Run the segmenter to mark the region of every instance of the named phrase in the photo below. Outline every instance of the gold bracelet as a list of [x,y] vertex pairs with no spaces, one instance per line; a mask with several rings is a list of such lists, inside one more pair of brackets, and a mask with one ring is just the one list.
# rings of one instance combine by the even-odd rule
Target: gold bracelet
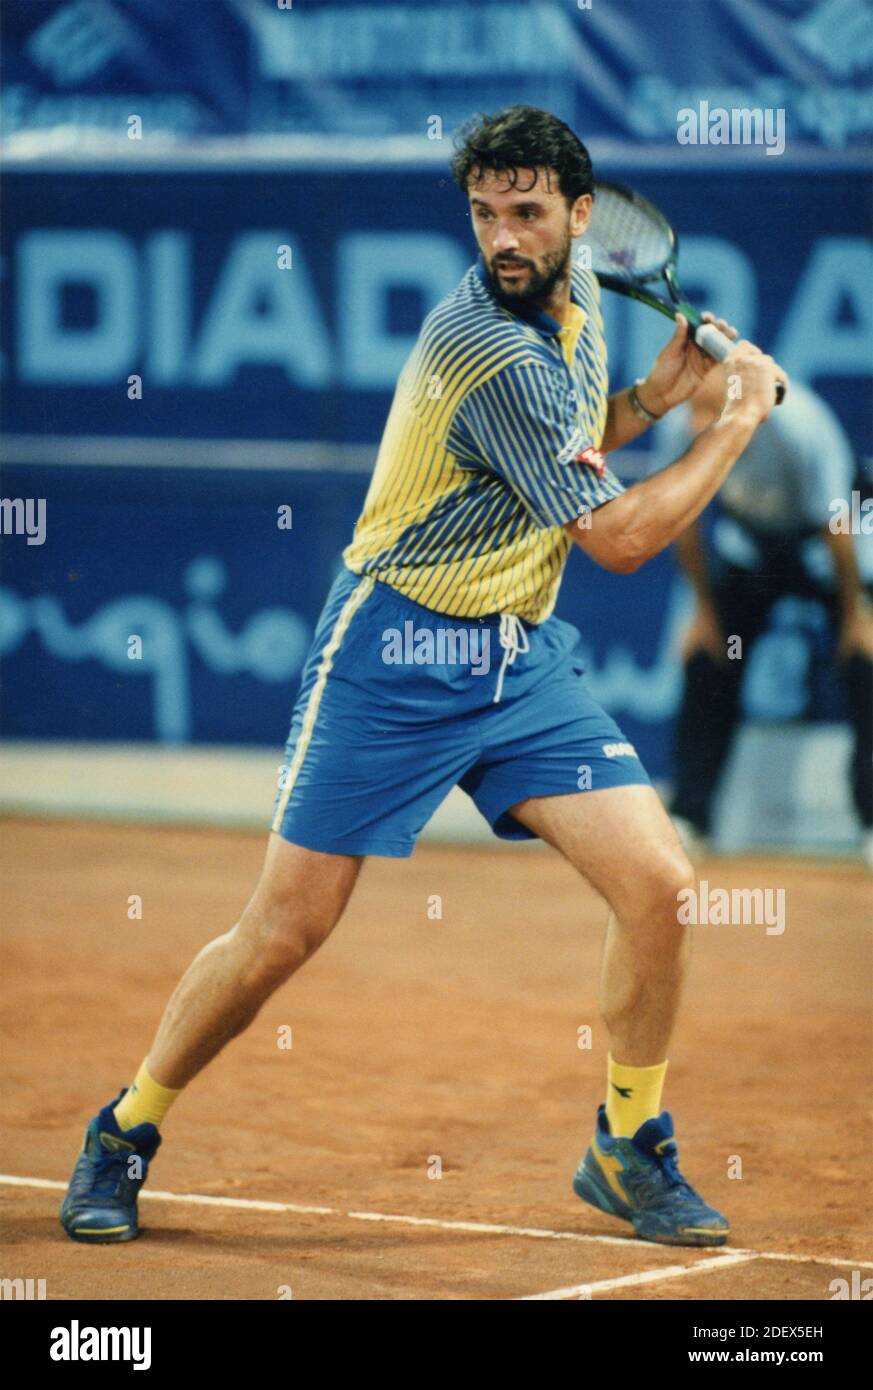
[[664,417],[650,412],[642,403],[639,398],[637,390],[638,386],[644,383],[644,379],[640,378],[632,386],[628,388],[628,396],[631,407],[637,417],[647,424],[651,424]]

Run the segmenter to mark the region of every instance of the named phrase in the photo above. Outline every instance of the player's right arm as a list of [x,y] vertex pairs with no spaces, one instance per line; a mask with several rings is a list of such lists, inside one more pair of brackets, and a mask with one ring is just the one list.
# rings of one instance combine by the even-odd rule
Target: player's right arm
[[724,370],[737,384],[720,417],[697,437],[686,452],[671,465],[598,508],[582,527],[576,520],[563,528],[593,560],[613,572],[630,574],[670,544],[695,521],[718,490],[760,424],[769,414],[775,402],[776,380],[786,376],[772,358],[747,341],[738,343],[725,361]]

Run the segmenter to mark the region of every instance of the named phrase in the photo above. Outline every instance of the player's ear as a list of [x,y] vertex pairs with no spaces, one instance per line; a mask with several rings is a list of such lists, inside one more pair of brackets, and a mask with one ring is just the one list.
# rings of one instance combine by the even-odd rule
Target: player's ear
[[592,194],[586,193],[579,196],[571,208],[570,225],[571,236],[575,238],[585,231],[589,223],[593,204]]

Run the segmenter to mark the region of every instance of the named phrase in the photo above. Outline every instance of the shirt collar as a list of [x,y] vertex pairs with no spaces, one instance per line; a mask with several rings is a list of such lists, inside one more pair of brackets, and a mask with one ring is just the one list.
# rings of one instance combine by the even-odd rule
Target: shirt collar
[[[544,335],[551,337],[557,336],[562,330],[563,325],[550,315],[535,306],[521,303],[513,309],[501,302],[500,306],[531,325]],[[490,298],[496,302],[489,281],[481,252],[475,265],[475,271],[481,284]],[[577,303],[574,296],[571,282],[571,302]]]

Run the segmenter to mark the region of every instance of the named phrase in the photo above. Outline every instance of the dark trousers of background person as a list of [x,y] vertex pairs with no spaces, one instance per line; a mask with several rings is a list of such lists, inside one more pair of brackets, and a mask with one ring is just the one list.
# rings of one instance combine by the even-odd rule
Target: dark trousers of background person
[[[712,579],[713,598],[724,637],[742,637],[742,659],[715,660],[707,651],[695,651],[686,665],[683,696],[675,728],[674,761],[676,776],[671,812],[688,820],[702,835],[710,832],[713,799],[740,719],[741,684],[751,648],[765,627],[774,603],[787,595],[818,599],[826,608],[835,635],[839,624],[836,595],[815,585],[791,559],[777,552],[768,555],[766,565],[752,572],[729,566],[720,567]],[[840,664],[854,740],[851,767],[851,789],[856,812],[866,830],[873,826],[873,663],[865,655],[855,654]]]

